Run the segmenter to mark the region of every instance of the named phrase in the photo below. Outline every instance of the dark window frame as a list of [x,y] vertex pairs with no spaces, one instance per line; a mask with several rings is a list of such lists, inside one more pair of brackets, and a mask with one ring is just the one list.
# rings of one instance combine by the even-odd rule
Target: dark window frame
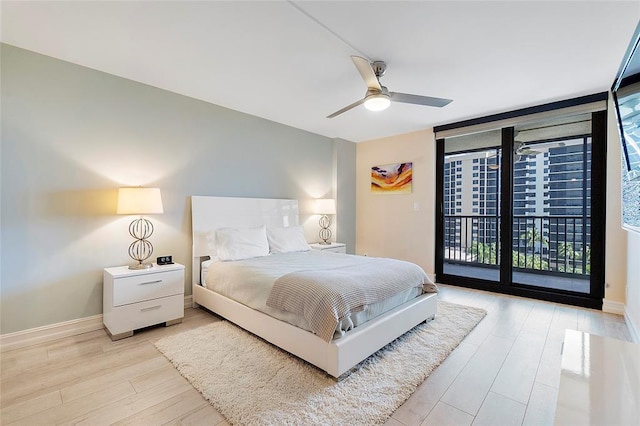
[[[444,218],[442,205],[445,147],[445,139],[437,139],[436,147],[436,280],[443,283],[509,294],[598,309],[602,309],[602,300],[604,296],[605,252],[605,226],[591,227],[591,258],[590,291],[587,295],[562,290],[516,285],[512,284],[511,250],[501,250],[500,281],[496,282],[468,277],[448,275],[443,273],[444,256]],[[592,121],[591,142],[591,204],[588,208],[592,223],[606,223],[606,182],[607,110],[591,112]],[[436,133],[448,130],[528,115],[540,112],[558,110],[569,107],[608,99],[608,93],[604,92],[596,94],[480,118],[434,127]],[[501,214],[500,241],[512,241],[513,235],[512,225],[513,201],[512,197],[513,179],[513,162],[504,161],[501,165],[502,169]],[[501,146],[503,158],[513,158],[514,127],[503,127]]]

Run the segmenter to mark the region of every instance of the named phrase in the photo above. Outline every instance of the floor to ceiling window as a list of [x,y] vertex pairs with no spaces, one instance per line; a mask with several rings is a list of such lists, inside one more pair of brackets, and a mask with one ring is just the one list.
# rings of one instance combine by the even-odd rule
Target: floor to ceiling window
[[444,158],[443,217],[444,257],[443,270],[445,274],[470,277],[480,276],[488,280],[499,281],[500,275],[500,241],[499,237],[500,221],[500,157],[501,135],[499,131],[489,131],[447,139]]
[[513,283],[546,288],[562,289],[585,294],[590,293],[591,201],[591,114],[583,114],[516,127],[514,147],[515,160],[513,170],[513,239],[512,244],[514,256]]
[[604,292],[604,245],[606,138],[606,93],[589,97],[437,128],[438,173],[437,190],[438,213],[436,239],[436,279],[441,282],[600,308]]

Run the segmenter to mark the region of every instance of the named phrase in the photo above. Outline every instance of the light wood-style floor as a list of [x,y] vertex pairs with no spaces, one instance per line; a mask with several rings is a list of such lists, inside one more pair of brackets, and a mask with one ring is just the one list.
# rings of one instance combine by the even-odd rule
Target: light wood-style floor
[[[387,424],[391,426],[432,425],[551,425],[553,421],[560,369],[562,339],[567,328],[628,340],[630,335],[622,317],[585,309],[441,285],[440,299],[485,308],[489,314],[447,359],[393,415]],[[158,327],[138,332],[132,337],[112,343],[103,330],[1,354],[0,421],[1,425],[105,424],[164,425],[227,425],[225,421],[152,345],[157,339],[218,320],[214,315],[199,309],[186,309],[183,323],[169,327]]]

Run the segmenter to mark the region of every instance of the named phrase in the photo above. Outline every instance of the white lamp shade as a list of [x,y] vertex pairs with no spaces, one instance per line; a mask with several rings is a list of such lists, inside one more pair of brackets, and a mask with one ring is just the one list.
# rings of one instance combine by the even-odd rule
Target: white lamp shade
[[132,188],[119,188],[117,214],[163,214],[163,207],[160,189],[156,188],[130,187]]
[[317,214],[327,215],[331,215],[336,214],[336,205],[334,199],[315,199],[315,205],[314,212]]

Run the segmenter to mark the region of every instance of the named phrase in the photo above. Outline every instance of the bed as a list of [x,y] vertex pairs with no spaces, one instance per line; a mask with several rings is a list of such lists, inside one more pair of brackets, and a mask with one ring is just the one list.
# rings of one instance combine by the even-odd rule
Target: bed
[[[210,259],[214,246],[221,241],[212,241],[212,234],[220,235],[219,230],[231,230],[235,232],[263,227],[267,229],[293,230],[298,227],[298,200],[192,196],[193,257],[192,290],[194,307],[201,306],[338,378],[367,357],[420,323],[434,318],[437,306],[437,296],[435,287],[417,265],[409,264],[420,270],[426,279],[419,292],[414,283],[394,292],[395,300],[368,300],[366,312],[360,311],[338,318],[338,325],[328,334],[326,320],[319,327],[306,312],[286,312],[272,306],[285,309],[276,303],[287,303],[290,298],[280,296],[288,287],[298,285],[298,279],[321,276],[332,276],[332,268],[354,271],[353,280],[358,280],[362,269],[374,270],[377,261],[386,260],[309,250],[298,252],[284,252],[253,258],[234,259],[234,252],[227,253],[232,261],[217,262]],[[270,291],[260,290],[265,296],[257,302],[250,292],[248,301],[229,293],[227,283],[235,280],[251,290],[264,282]],[[289,274],[278,273],[284,265],[290,265]],[[377,276],[396,264],[389,264],[381,267]],[[237,275],[238,271],[250,267],[248,275]],[[407,274],[418,273],[409,268]]]

